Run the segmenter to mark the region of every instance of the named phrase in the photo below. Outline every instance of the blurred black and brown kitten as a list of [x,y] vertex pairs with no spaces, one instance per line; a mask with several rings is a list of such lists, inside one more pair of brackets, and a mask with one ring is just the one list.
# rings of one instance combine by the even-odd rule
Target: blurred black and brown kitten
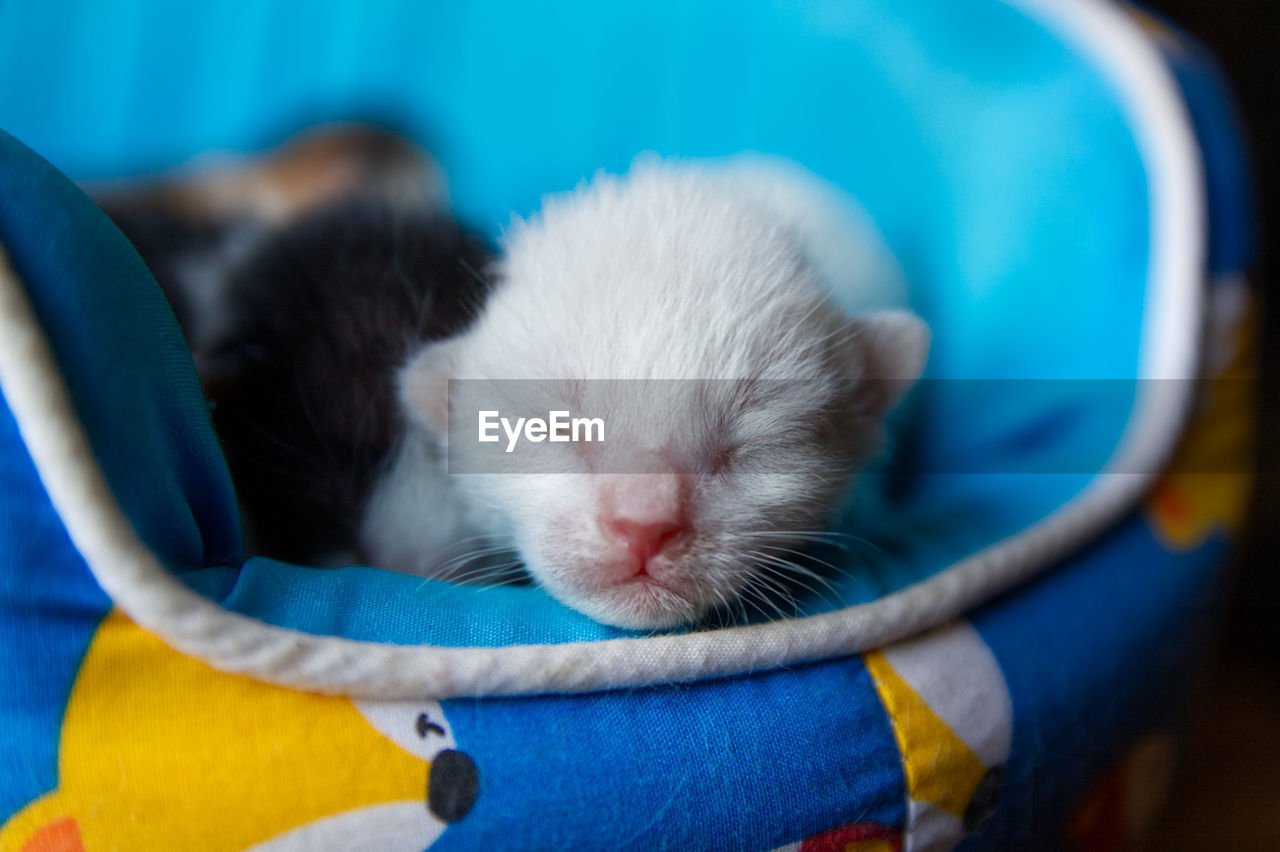
[[455,222],[442,206],[434,164],[420,148],[389,132],[357,126],[341,126],[309,131],[259,159],[226,163],[184,176],[98,191],[96,200],[134,244],[164,290],[187,337],[238,494],[250,551],[293,562],[323,564],[354,558],[359,518],[371,487],[402,430],[393,379],[396,369],[425,342],[454,335],[467,327],[481,309],[490,287],[481,273],[491,258],[484,241]]

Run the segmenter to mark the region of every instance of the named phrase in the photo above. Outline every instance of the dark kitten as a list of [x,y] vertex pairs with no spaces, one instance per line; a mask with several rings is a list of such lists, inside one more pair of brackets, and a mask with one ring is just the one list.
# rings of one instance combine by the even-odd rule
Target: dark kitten
[[491,258],[483,243],[439,209],[440,181],[430,157],[402,137],[377,129],[344,125],[305,132],[266,154],[175,177],[103,188],[97,200],[146,261],[168,298],[188,339],[238,493],[251,552],[299,562],[328,562],[352,556],[364,500],[402,430],[393,376],[422,344],[460,332],[476,317],[489,288],[480,273]]
[[372,200],[359,199],[320,210],[273,234],[229,271],[233,330],[209,354],[207,389],[215,405],[213,413],[254,544],[265,554],[288,560],[313,561],[354,549],[356,528],[369,489],[401,432],[395,373],[423,343],[454,335],[469,325],[483,304],[489,286],[478,272],[490,261],[484,243],[441,214],[402,211]]

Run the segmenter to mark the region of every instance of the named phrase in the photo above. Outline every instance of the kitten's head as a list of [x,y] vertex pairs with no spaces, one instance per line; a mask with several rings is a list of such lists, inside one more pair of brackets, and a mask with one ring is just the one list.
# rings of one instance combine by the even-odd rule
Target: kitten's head
[[[603,622],[633,628],[663,628],[696,621],[711,611],[769,593],[770,575],[805,538],[821,528],[858,466],[880,448],[883,416],[922,370],[929,342],[926,325],[907,311],[887,310],[849,320],[834,307],[790,236],[711,187],[633,178],[626,184],[599,181],[567,203],[548,205],[539,218],[510,234],[497,288],[478,323],[463,336],[426,347],[401,373],[402,399],[412,421],[432,435],[448,436],[447,457],[456,485],[508,527],[531,575],[561,601]],[[479,443],[479,410],[496,411],[514,426],[520,416],[548,417],[552,411],[603,422],[603,440],[531,441],[525,431],[509,454],[507,430],[495,425],[496,442]]]
[[[432,435],[449,435],[445,452],[456,486],[512,533],[529,573],[558,599],[600,621],[631,628],[663,628],[696,621],[714,609],[774,593],[775,578],[823,525],[859,465],[880,448],[883,416],[914,377],[924,356],[925,326],[910,313],[893,311],[864,316],[841,330],[796,374],[763,366],[760,376],[732,379],[536,379],[489,382],[467,368],[468,338],[429,347],[403,373],[404,398]],[[568,440],[553,443],[539,430],[520,429],[519,417],[551,420],[554,412],[566,412],[546,430]],[[488,418],[491,443],[479,444],[479,411],[498,412]],[[450,396],[448,380],[465,376],[473,381],[455,382]],[[811,335],[815,345],[829,330]]]

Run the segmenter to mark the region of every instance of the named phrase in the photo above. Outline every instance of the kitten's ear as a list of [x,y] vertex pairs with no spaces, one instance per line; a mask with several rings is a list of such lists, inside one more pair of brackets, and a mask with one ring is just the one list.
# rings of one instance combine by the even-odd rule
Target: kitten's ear
[[851,323],[851,333],[848,344],[859,384],[858,407],[864,413],[876,416],[883,415],[899,401],[919,378],[927,360],[931,336],[928,326],[917,315],[905,310],[885,310],[862,315]]
[[399,373],[399,388],[402,407],[414,423],[441,437],[446,436],[448,429],[449,399],[448,388],[450,380],[456,377],[461,338],[456,337],[446,340],[429,343],[420,350]]

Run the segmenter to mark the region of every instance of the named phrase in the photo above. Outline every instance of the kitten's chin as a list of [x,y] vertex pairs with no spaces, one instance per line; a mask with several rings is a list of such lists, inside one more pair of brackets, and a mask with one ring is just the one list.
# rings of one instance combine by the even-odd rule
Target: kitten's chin
[[695,622],[705,614],[705,609],[685,594],[672,589],[646,575],[640,575],[606,587],[594,588],[589,591],[579,590],[565,591],[556,595],[569,606],[602,623],[618,627],[641,630],[657,630],[677,627]]

